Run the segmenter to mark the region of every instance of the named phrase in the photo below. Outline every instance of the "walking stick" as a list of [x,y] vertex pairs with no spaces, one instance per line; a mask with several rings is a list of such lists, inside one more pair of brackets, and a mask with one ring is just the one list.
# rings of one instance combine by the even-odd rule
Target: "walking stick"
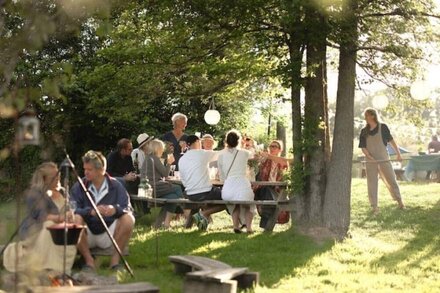
[[134,277],[134,274],[131,268],[126,260],[123,255],[119,247],[105,222],[94,201],[92,197],[84,183],[81,178],[78,174],[73,163],[70,158],[68,154],[66,152],[66,159],[67,161],[70,165],[81,187],[85,193],[87,198],[92,206],[101,223],[104,227],[106,232],[110,239],[113,245],[113,246],[119,255],[124,264],[125,267],[132,277]]

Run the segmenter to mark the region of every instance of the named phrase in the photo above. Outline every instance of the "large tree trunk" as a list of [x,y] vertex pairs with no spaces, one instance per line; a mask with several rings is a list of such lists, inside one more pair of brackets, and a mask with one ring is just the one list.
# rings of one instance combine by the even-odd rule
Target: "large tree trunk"
[[305,191],[302,196],[297,197],[301,207],[303,209],[300,219],[300,224],[311,226],[322,226],[322,217],[323,197],[325,193],[326,181],[326,152],[327,148],[326,131],[326,115],[327,115],[325,86],[326,82],[325,66],[326,58],[326,22],[325,18],[316,7],[307,7],[306,18],[306,22],[308,29],[308,35],[306,55],[307,59],[307,76],[305,90],[305,101],[304,126],[303,135],[305,151],[305,159],[304,164],[307,177]]
[[339,69],[336,112],[332,153],[327,176],[327,184],[324,204],[323,215],[324,225],[337,234],[341,238],[345,236],[349,228],[350,222],[350,204],[352,169],[353,141],[354,98],[355,92],[356,60],[356,45],[358,36],[357,31],[357,22],[356,18],[357,0],[349,0],[344,8],[345,12],[345,20],[342,26],[344,36],[340,44]]

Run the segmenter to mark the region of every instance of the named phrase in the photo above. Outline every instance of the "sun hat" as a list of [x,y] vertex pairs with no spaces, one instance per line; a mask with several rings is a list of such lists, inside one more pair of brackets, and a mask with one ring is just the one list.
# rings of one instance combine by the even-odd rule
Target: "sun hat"
[[204,134],[201,139],[202,141],[205,140],[211,140],[215,142],[215,141],[212,135],[208,134]]
[[148,134],[144,133],[143,133],[139,135],[138,134],[137,141],[139,145],[138,148],[140,148],[146,143],[152,140],[153,138],[154,140],[154,136],[149,136]]

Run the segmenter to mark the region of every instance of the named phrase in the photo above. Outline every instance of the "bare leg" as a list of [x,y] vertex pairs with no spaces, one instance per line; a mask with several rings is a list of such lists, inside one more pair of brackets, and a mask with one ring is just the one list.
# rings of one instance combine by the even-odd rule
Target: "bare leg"
[[[115,229],[114,238],[121,251],[125,248],[132,234],[133,229],[135,220],[132,214],[125,214],[119,218]],[[120,257],[117,251],[115,250],[114,254],[113,254],[111,259],[110,266],[113,266],[119,263],[120,259]]]
[[245,214],[246,228],[248,233],[252,233],[253,232],[252,227],[252,223],[254,215],[251,211],[251,210],[250,206],[245,206]]
[[213,205],[209,206],[205,209],[201,211],[201,214],[206,218],[207,218],[212,214],[219,212],[225,209],[225,206],[223,205]]
[[164,227],[166,228],[170,228],[170,224],[172,219],[174,215],[173,213],[167,212],[166,215],[164,222]]
[[233,211],[232,216],[233,228],[239,230],[240,226],[240,205],[236,205]]
[[[83,257],[85,261],[86,265],[91,266],[89,267],[95,268],[95,265],[94,260],[91,254],[87,239],[87,231],[88,230],[84,229],[81,233],[79,241],[77,245],[77,248],[80,253]],[[79,225],[84,225],[84,222],[83,218],[79,215],[75,215],[75,223]]]

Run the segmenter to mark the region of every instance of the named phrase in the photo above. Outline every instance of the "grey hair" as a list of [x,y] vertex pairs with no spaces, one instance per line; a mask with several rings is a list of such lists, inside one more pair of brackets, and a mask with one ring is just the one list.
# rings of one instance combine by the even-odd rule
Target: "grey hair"
[[174,127],[176,122],[176,121],[182,119],[182,118],[186,120],[184,121],[187,122],[188,120],[187,116],[185,114],[179,113],[175,113],[172,117],[171,119]]
[[152,155],[156,155],[159,149],[164,149],[165,146],[164,145],[163,141],[162,141],[158,139],[154,139],[148,143],[147,153]]
[[97,151],[89,150],[82,158],[82,162],[84,163],[88,163],[92,164],[95,169],[101,169],[105,171],[107,167],[107,162],[105,157],[102,153]]

